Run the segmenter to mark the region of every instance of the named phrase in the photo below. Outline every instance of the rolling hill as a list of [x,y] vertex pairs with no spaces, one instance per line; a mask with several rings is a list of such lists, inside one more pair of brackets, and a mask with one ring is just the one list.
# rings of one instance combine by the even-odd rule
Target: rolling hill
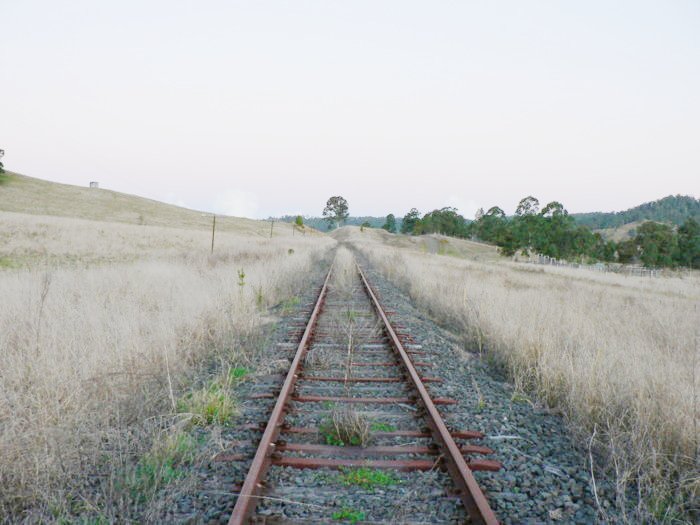
[[[200,230],[210,228],[212,223],[212,214],[180,207],[141,197],[104,189],[82,187],[52,182],[7,171],[0,182],[0,211],[38,215],[55,216],[141,225],[158,226]],[[269,230],[269,222],[217,215],[217,231],[235,231],[241,233],[263,233]]]

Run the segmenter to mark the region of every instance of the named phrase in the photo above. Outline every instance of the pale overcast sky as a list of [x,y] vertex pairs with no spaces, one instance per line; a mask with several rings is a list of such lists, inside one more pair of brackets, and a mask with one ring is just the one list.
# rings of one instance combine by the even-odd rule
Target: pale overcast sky
[[696,1],[356,1],[129,1],[62,1],[0,0],[0,144],[7,169],[46,179],[80,185],[96,180],[104,187],[197,208],[253,217],[298,213],[318,215],[331,194],[347,197],[352,215],[401,215],[414,206],[425,212],[450,204],[470,218],[479,206],[499,205],[511,213],[520,198],[532,193],[542,201],[560,200],[571,212],[624,209],[668,194],[700,194],[700,3]]

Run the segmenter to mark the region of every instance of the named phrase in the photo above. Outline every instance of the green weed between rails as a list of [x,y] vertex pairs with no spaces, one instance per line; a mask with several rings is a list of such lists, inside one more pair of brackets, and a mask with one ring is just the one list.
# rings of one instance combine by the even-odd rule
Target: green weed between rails
[[532,404],[532,402],[528,396],[522,392],[516,391],[514,391],[511,397],[511,402],[518,404]]
[[352,434],[344,438],[346,439],[341,438],[333,422],[329,419],[324,419],[319,428],[319,433],[327,445],[338,446],[361,446],[363,442],[362,438],[358,435]]
[[231,383],[230,379],[226,381],[215,380],[206,387],[185,394],[178,402],[176,408],[179,413],[190,414],[192,424],[199,426],[207,426],[213,424],[228,425],[239,412],[238,403],[230,391]]
[[364,447],[368,445],[371,439],[370,427],[368,421],[360,414],[352,410],[347,409],[341,410],[334,409],[328,418],[324,418],[319,426],[319,434],[328,445],[341,446],[359,446]]
[[679,495],[675,495],[668,491],[664,492],[660,491],[658,493],[650,497],[646,500],[650,513],[654,517],[654,522],[661,523],[677,523],[679,524],[691,522],[684,521],[684,517],[678,509],[683,504],[682,499],[687,496],[689,502],[692,496],[688,490],[688,494]]
[[366,518],[365,512],[361,511],[349,507],[345,507],[338,511],[337,511],[332,514],[332,518],[335,520],[344,521],[348,521],[354,524],[360,521],[364,521]]
[[190,434],[179,432],[154,443],[150,451],[142,457],[131,476],[127,480],[127,484],[134,499],[143,502],[151,499],[159,489],[185,476],[185,471],[181,468],[188,466],[194,461],[197,448],[197,442]]
[[296,307],[301,303],[301,299],[297,296],[293,296],[281,302],[281,306],[282,310],[285,315],[289,313]]
[[94,514],[95,508],[84,501],[72,495],[67,495],[65,500],[49,504],[48,509],[55,522],[59,525],[107,525],[113,522],[107,517],[101,513],[89,516],[76,516],[76,514],[86,513],[90,513]]
[[0,269],[9,269],[18,268],[20,265],[11,258],[6,256],[0,256]]
[[244,367],[234,367],[229,370],[229,379],[233,381],[239,381],[245,378],[250,372],[250,370]]
[[355,485],[368,490],[377,487],[393,485],[399,483],[399,479],[395,477],[393,473],[366,467],[360,467],[353,469],[343,469],[342,473],[339,477],[339,481],[345,485]]
[[375,432],[392,432],[396,431],[396,427],[388,423],[378,422],[374,422],[370,424],[370,431]]

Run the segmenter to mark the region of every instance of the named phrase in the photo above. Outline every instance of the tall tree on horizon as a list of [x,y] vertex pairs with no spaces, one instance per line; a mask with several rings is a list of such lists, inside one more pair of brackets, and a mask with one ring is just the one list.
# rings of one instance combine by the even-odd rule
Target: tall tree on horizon
[[538,223],[539,201],[534,196],[529,196],[522,199],[519,203],[515,212],[514,223],[515,228],[514,232],[518,246],[525,253],[529,253],[532,248],[533,242],[535,236]]
[[391,214],[391,213],[386,216],[386,220],[382,228],[391,233],[396,233],[397,229],[396,224],[396,220],[394,214]]
[[329,224],[329,228],[334,225],[337,229],[340,224],[345,222],[349,215],[347,200],[341,196],[331,196],[328,200],[322,214],[324,218]]
[[691,268],[700,269],[700,225],[694,218],[688,218],[678,230],[678,261],[680,265]]
[[420,212],[416,208],[412,208],[404,217],[402,222],[401,229],[401,233],[413,233],[416,225],[420,220]]

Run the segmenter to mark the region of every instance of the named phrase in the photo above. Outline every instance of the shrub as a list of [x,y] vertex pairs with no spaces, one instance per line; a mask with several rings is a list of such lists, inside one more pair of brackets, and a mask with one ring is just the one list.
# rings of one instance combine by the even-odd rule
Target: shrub
[[135,499],[142,501],[146,501],[152,498],[153,494],[163,487],[183,477],[185,474],[181,467],[187,466],[194,460],[197,447],[197,443],[191,435],[183,432],[177,432],[155,441],[149,452],[142,457],[129,477],[128,484]]
[[319,428],[319,432],[326,444],[340,446],[357,446],[366,447],[370,440],[370,427],[368,421],[358,413],[349,409],[343,409],[341,410],[333,410],[330,417],[322,422]]
[[395,485],[399,481],[391,471],[385,471],[378,469],[373,469],[366,467],[360,467],[352,469],[343,469],[342,473],[339,479],[345,485],[356,485],[366,489],[372,489],[376,487]]
[[205,426],[213,424],[228,425],[234,416],[238,415],[239,411],[236,401],[230,391],[230,381],[222,382],[217,380],[202,388],[185,394],[180,400],[177,405],[178,412],[191,415],[191,423],[200,426]]

